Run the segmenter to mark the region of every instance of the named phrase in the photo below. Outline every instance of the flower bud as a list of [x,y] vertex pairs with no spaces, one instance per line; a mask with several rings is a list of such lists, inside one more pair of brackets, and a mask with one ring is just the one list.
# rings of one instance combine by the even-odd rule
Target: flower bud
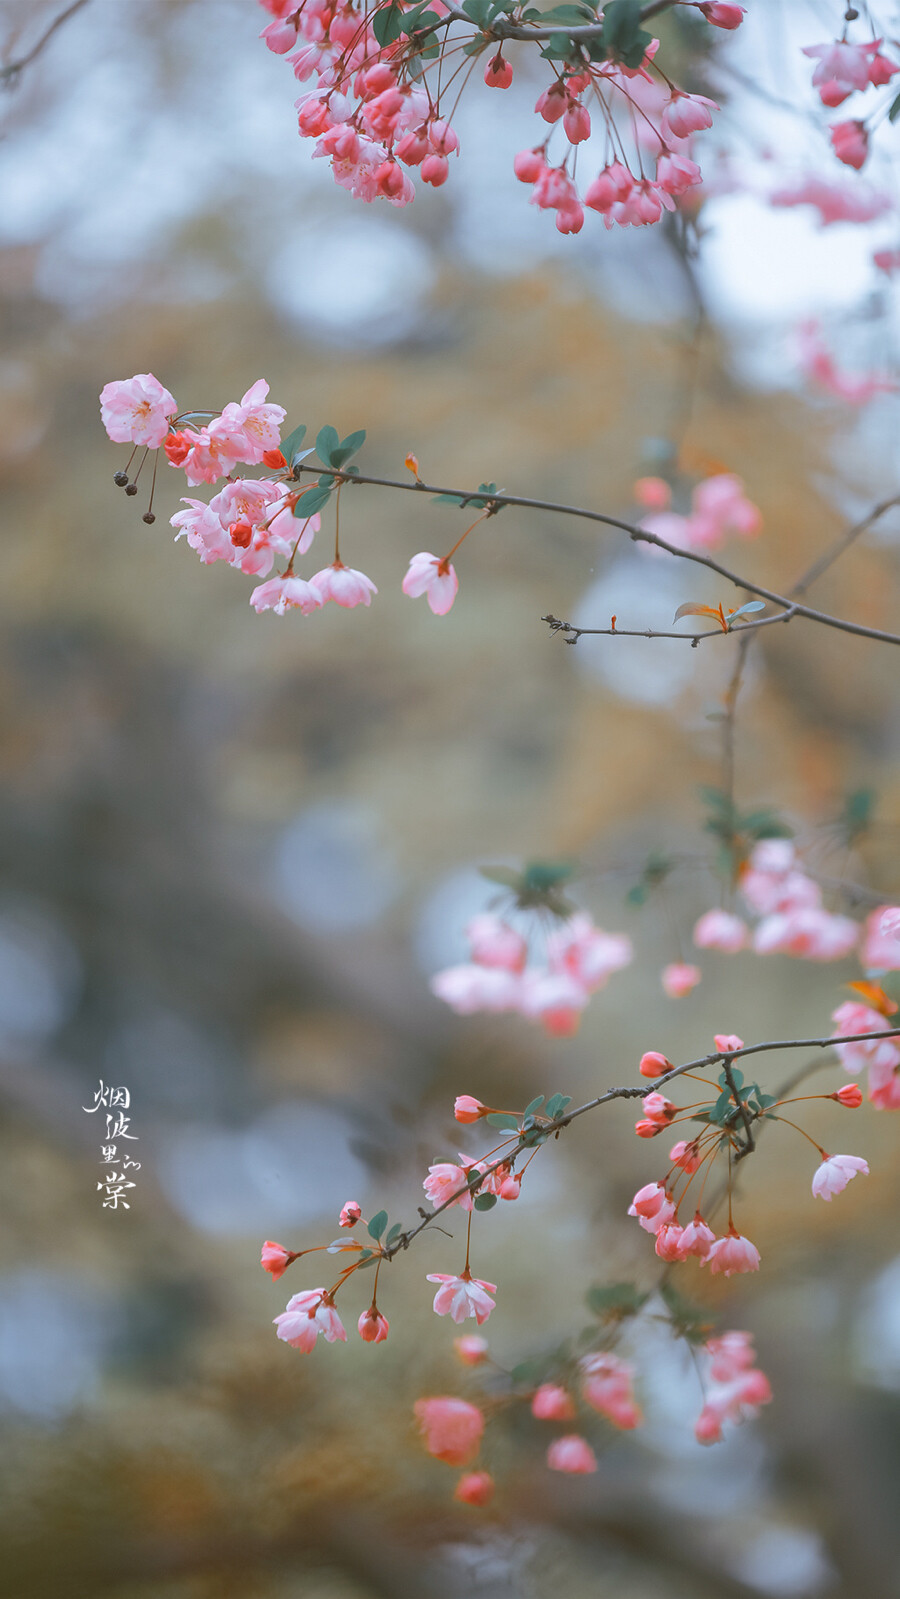
[[645,1077],[654,1078],[671,1069],[673,1064],[661,1052],[649,1051],[642,1055],[639,1065],[639,1073]]
[[852,1083],[846,1085],[830,1097],[846,1108],[859,1108],[863,1101],[863,1094],[858,1084]]

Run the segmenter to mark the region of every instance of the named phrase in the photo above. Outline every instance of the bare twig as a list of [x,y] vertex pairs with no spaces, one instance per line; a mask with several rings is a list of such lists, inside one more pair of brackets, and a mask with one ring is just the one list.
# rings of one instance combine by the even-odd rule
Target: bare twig
[[33,47],[24,55],[13,60],[0,67],[0,82],[8,84],[15,80],[22,70],[31,64],[43,50],[57,30],[88,3],[88,0],[74,0],[71,4],[52,21]]
[[471,491],[429,485],[419,480],[412,482],[376,477],[358,472],[348,473],[299,463],[294,471],[319,476],[325,473],[336,482],[391,488],[400,491],[457,498],[463,505],[475,502],[488,506],[490,515],[507,506],[532,509],[589,520],[625,532],[633,541],[654,546],[674,556],[713,571],[741,590],[769,601],[783,610],[850,634],[900,646],[900,634],[869,627],[793,602],[786,596],[743,577],[709,556],[671,544],[659,536],[619,518],[578,506],[497,492]]

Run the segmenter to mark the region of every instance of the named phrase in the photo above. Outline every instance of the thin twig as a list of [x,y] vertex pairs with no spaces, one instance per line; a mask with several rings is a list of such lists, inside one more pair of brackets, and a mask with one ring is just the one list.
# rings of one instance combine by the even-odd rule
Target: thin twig
[[651,629],[626,629],[617,627],[601,628],[583,628],[557,618],[550,614],[540,617],[554,632],[563,631],[570,635],[565,642],[574,645],[581,636],[603,636],[678,639],[697,647],[703,639],[727,637],[751,632],[775,623],[789,622],[796,613],[795,608],[791,607],[786,611],[780,612],[776,615],[745,623],[741,618],[735,625],[724,628],[719,627],[696,633],[689,633]]
[[87,4],[89,0],[75,0],[53,20],[34,46],[23,56],[0,67],[0,82],[10,83],[25,67],[30,65],[43,50],[57,30],[76,13]]
[[[534,498],[480,490],[468,491],[429,485],[421,481],[406,482],[354,472],[350,474],[328,469],[334,481],[389,488],[414,493],[453,497],[464,505],[474,501],[488,506],[492,515],[506,506],[532,509],[589,520],[626,532],[633,541],[655,546],[676,557],[705,567],[723,577],[735,587],[769,601],[783,610],[850,634],[900,646],[900,635],[858,624],[791,601],[788,597],[745,578],[708,556],[670,544],[660,536],[613,516],[581,507]],[[298,463],[294,471],[322,476],[323,468]]]
[[[731,1065],[735,1060],[758,1053],[801,1048],[827,1048],[839,1044],[874,1041],[900,1037],[900,1026],[884,1031],[824,1038],[769,1041],[726,1051],[719,1051],[672,1068],[653,1081],[655,1091],[686,1073],[701,1070],[721,1063]],[[534,1145],[533,1133],[525,1133],[494,1163],[473,1175],[421,1221],[416,1227],[400,1234],[391,1246],[384,1251],[384,1258],[389,1260],[404,1249],[441,1214],[466,1194],[476,1195],[488,1176]],[[618,1099],[644,1098],[651,1090],[648,1084],[635,1086],[611,1088],[572,1111],[568,1111],[539,1127],[548,1136],[558,1134],[577,1119],[600,1106]]]

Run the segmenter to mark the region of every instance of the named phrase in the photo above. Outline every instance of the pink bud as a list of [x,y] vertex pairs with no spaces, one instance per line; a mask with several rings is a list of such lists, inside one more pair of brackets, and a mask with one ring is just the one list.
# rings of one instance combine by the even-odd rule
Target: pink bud
[[671,503],[672,494],[670,485],[662,479],[655,477],[644,477],[635,482],[632,490],[635,503],[647,509],[658,510],[667,510]]
[[846,1108],[859,1108],[863,1101],[862,1092],[858,1084],[852,1083],[846,1085],[830,1097],[834,1099]]
[[656,1136],[663,1130],[660,1124],[649,1119],[639,1119],[635,1125],[635,1132],[638,1137],[645,1138],[652,1138]]
[[417,132],[409,131],[394,145],[394,152],[398,159],[409,165],[419,165],[429,152],[429,144],[424,134]]
[[271,1241],[267,1241],[262,1245],[261,1258],[261,1264],[264,1270],[270,1273],[274,1280],[278,1280],[295,1256],[278,1243]]
[[377,1309],[374,1302],[371,1307],[362,1313],[358,1322],[358,1330],[361,1338],[367,1342],[377,1343],[385,1340],[388,1336],[389,1326],[388,1320]]
[[461,1123],[471,1123],[476,1121],[489,1113],[489,1109],[471,1095],[461,1095],[456,1098],[454,1108],[455,1119]]
[[404,187],[404,178],[399,166],[392,160],[387,160],[377,168],[374,175],[376,188],[379,194],[387,198],[400,196]]
[[527,183],[533,183],[537,181],[544,169],[545,163],[542,155],[536,150],[527,150],[517,153],[514,162],[514,172],[519,181]]
[[458,1501],[480,1507],[489,1503],[494,1494],[494,1481],[489,1472],[481,1471],[466,1474],[459,1479],[453,1496]]
[[589,112],[585,106],[578,102],[573,102],[566,109],[563,120],[564,133],[571,144],[576,144],[587,140],[591,133],[591,120]]
[[661,1052],[649,1051],[642,1055],[638,1068],[641,1075],[651,1078],[657,1077],[671,1069],[673,1064]]
[[531,1407],[532,1413],[537,1419],[562,1421],[573,1419],[576,1413],[572,1399],[564,1388],[552,1383],[545,1383],[538,1388],[533,1397]]
[[421,166],[421,176],[423,181],[437,188],[441,186],[446,182],[449,175],[449,164],[445,156],[432,154],[424,159]]
[[433,149],[439,154],[448,155],[458,150],[459,146],[459,140],[457,135],[447,122],[442,119],[437,119],[430,126],[430,137]]
[[708,0],[708,3],[701,3],[699,9],[710,24],[728,30],[733,30],[740,26],[746,9],[738,4],[725,3],[721,0]]
[[563,234],[574,234],[580,232],[584,223],[584,210],[580,204],[575,203],[558,208],[555,221],[558,231]]
[[486,1360],[489,1346],[487,1340],[476,1334],[467,1334],[454,1339],[454,1347],[458,1357],[464,1365],[473,1366],[481,1364]]
[[340,1213],[339,1221],[339,1225],[343,1227],[353,1227],[361,1218],[362,1213],[360,1205],[354,1201],[349,1201],[344,1204]]
[[563,85],[557,82],[541,94],[535,106],[535,110],[548,124],[553,124],[560,120],[566,110],[566,92]]
[[585,1439],[577,1435],[567,1435],[554,1441],[549,1447],[547,1454],[547,1464],[550,1469],[571,1474],[585,1474],[597,1471],[597,1462],[593,1451]]
[[506,90],[511,84],[513,79],[513,69],[511,65],[499,52],[495,57],[491,59],[485,69],[484,80],[487,86]]
[[857,170],[861,169],[865,163],[868,155],[869,139],[865,125],[860,121],[853,120],[833,125],[830,131],[831,143],[835,156],[843,163]]

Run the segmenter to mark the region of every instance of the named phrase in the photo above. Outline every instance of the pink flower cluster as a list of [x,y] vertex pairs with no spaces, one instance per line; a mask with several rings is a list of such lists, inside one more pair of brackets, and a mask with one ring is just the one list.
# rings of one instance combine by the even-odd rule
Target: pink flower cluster
[[721,1441],[724,1422],[738,1423],[756,1415],[760,1406],[771,1401],[772,1393],[768,1378],[756,1367],[751,1335],[740,1331],[729,1331],[718,1337],[709,1339],[703,1348],[709,1362],[705,1373],[705,1401],[695,1427],[695,1435],[698,1441],[705,1444]]
[[[854,93],[866,91],[870,86],[881,87],[887,85],[900,68],[881,52],[881,38],[854,45],[846,39],[805,47],[803,53],[817,60],[812,82],[823,105],[832,108],[839,106]],[[864,120],[852,119],[832,125],[830,131],[832,147],[837,160],[859,171],[868,157],[869,139]]]
[[718,548],[728,536],[755,537],[761,529],[762,519],[758,507],[745,496],[743,481],[735,475],[722,473],[702,481],[693,489],[690,512],[683,515],[671,510],[671,490],[664,480],[655,478],[639,480],[635,485],[635,494],[640,504],[649,506],[652,514],[643,519],[640,526],[680,549],[712,550]]
[[471,961],[436,973],[429,982],[433,993],[461,1015],[479,1012],[515,1012],[541,1025],[550,1036],[568,1036],[577,1031],[582,1013],[593,993],[604,987],[610,975],[628,965],[633,957],[632,943],[626,935],[606,933],[595,927],[588,915],[579,913],[560,923],[546,939],[546,965],[528,964],[529,941],[508,923],[488,912],[473,919],[465,930],[471,952]]
[[[712,1275],[721,1274],[726,1276],[758,1270],[760,1262],[759,1250],[732,1227],[719,1238],[697,1210],[691,1223],[682,1228],[677,1221],[678,1205],[665,1183],[651,1182],[638,1190],[627,1213],[637,1218],[641,1227],[655,1236],[657,1255],[668,1263],[684,1262],[692,1256],[709,1267]],[[681,1166],[686,1154],[690,1162],[693,1151],[690,1146],[676,1145],[669,1155],[674,1164]],[[680,1149],[682,1153],[680,1157],[675,1152]]]
[[829,962],[846,957],[856,949],[860,938],[860,925],[852,919],[823,909],[821,889],[797,864],[795,848],[789,840],[771,839],[758,842],[740,878],[741,894],[760,918],[752,932],[738,915],[718,909],[705,912],[694,926],[693,938],[697,947],[732,954],[750,946],[756,954],[783,953],[814,961]]
[[477,1174],[485,1174],[476,1191],[511,1201],[519,1197],[522,1177],[512,1171],[507,1163],[502,1163],[490,1172],[488,1162],[473,1161],[460,1153],[460,1164],[441,1162],[431,1165],[423,1184],[428,1199],[434,1206],[458,1205],[465,1211],[473,1210],[473,1192],[465,1191],[454,1197]]
[[[868,1098],[879,1109],[900,1109],[900,1037],[848,1043],[835,1042],[835,1051],[845,1069],[855,1076],[868,1069]],[[849,1000],[841,1004],[831,1015],[836,1025],[834,1040],[853,1035],[888,1031],[892,1021],[881,1012],[861,1001]]]
[[814,320],[807,320],[797,329],[797,338],[800,367],[805,377],[823,391],[852,405],[864,405],[879,394],[894,393],[897,389],[897,383],[876,373],[849,373],[840,369],[825,342],[819,324]]
[[[468,36],[445,25],[446,9],[441,0],[433,0],[432,28],[423,30],[420,41],[396,33],[397,9],[386,1],[367,11],[332,0],[260,0],[272,17],[261,35],[270,50],[286,57],[299,83],[315,77],[315,85],[297,100],[299,134],[316,140],[314,156],[329,158],[336,183],[367,202],[380,198],[400,207],[415,198],[411,169],[418,169],[423,183],[440,188],[449,176],[449,157],[458,152],[458,136],[441,110],[440,67],[445,54],[468,42],[488,48],[489,40],[472,26]],[[554,77],[537,101],[536,110],[551,130],[541,145],[516,157],[515,175],[533,186],[532,203],[554,211],[560,232],[577,233],[583,225],[585,204],[601,213],[607,226],[652,224],[700,179],[700,171],[688,152],[692,135],[711,125],[715,102],[680,90],[653,66],[659,41],[652,40],[637,68],[602,60]],[[591,136],[591,113],[585,101],[588,90],[597,103],[607,138],[607,164],[580,199],[570,168],[576,148]],[[511,86],[513,70],[500,45],[491,52],[483,76],[487,87],[503,90]],[[711,25],[730,30],[741,24],[743,7],[711,1],[698,7]],[[644,177],[645,161],[637,161],[639,178],[625,164],[625,137],[655,160],[655,177]],[[558,123],[566,140],[565,153],[555,166],[548,159],[548,145]],[[436,72],[422,52],[437,42]]]
[[821,227],[844,223],[863,224],[877,219],[894,208],[894,201],[890,196],[860,184],[833,182],[811,175],[795,183],[782,186],[769,194],[769,203],[775,208],[791,208],[802,205],[811,205],[818,213]]

